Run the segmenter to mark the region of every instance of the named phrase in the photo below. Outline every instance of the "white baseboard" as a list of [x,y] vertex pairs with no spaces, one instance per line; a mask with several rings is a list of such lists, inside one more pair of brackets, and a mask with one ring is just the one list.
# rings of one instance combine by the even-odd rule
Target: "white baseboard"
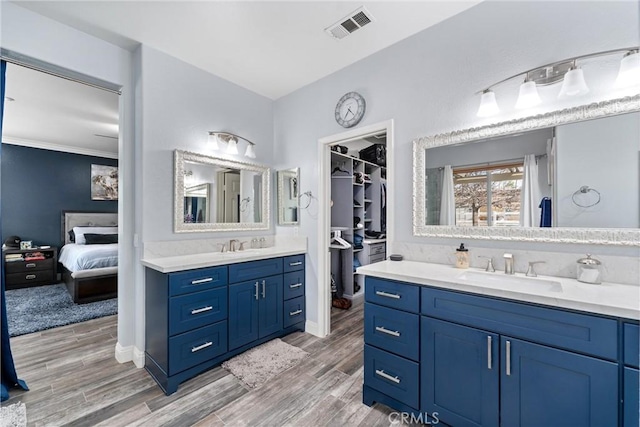
[[134,347],[133,350],[133,361],[137,368],[144,368],[145,364],[145,352],[140,350],[136,347]]
[[319,325],[315,322],[309,321],[311,320],[306,320],[305,325],[305,332],[306,332],[313,335],[319,337],[323,338],[322,337],[319,332]]
[[116,360],[120,363],[133,362],[137,368],[143,368],[145,364],[145,356],[144,351],[141,351],[133,345],[125,347],[118,342],[115,348],[115,356]]

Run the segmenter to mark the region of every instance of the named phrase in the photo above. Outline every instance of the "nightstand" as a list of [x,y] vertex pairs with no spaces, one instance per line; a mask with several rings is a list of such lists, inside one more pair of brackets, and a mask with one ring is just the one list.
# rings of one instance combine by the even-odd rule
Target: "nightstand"
[[[40,248],[24,249],[26,250],[7,248],[2,250],[3,261],[5,266],[5,279],[6,289],[12,289],[49,284],[57,283],[57,255],[58,251],[57,247],[51,247],[44,249]],[[30,254],[41,253],[45,259],[29,259]],[[7,261],[15,255],[21,255],[21,259],[17,261]]]

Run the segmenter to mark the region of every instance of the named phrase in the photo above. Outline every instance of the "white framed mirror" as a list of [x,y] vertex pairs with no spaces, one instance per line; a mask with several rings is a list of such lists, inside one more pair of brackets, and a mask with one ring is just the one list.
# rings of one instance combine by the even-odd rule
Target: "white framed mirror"
[[290,169],[282,170],[277,171],[277,194],[278,216],[278,225],[285,226],[294,226],[299,225],[299,221],[300,207],[299,202],[300,198],[299,189],[300,179],[299,168],[294,168]]
[[258,164],[238,161],[179,150],[174,151],[174,229],[175,233],[191,232],[266,230],[270,228],[270,168]]
[[[413,235],[418,236],[477,239],[640,246],[639,164],[640,160],[640,94],[529,117],[417,139],[413,143],[413,198],[414,202]],[[533,169],[537,169],[537,175],[531,175]]]

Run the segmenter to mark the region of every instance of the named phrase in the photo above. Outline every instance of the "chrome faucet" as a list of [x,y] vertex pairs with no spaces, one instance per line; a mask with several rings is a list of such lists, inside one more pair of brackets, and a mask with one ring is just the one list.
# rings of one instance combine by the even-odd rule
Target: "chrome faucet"
[[514,260],[513,255],[509,253],[505,253],[503,256],[505,264],[505,274],[511,275],[515,274],[514,265]]
[[534,265],[537,264],[541,263],[545,263],[545,261],[536,261],[532,262],[529,262],[528,269],[526,273],[526,276],[531,277],[537,277],[537,273],[535,272]]
[[235,239],[231,239],[229,242],[229,251],[234,252],[236,251],[236,243],[239,243],[239,240]]
[[485,270],[485,271],[490,272],[495,272],[495,269],[493,265],[493,258],[489,256],[478,256],[478,258],[488,259],[487,260],[487,264]]

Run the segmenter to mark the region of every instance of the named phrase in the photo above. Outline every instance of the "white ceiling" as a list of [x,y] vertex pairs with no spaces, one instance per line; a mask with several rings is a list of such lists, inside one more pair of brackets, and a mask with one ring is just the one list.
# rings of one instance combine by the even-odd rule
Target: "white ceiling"
[[[467,9],[481,1],[367,1],[361,2],[339,1],[15,1],[18,5],[133,51],[141,43],[166,53],[271,99],[277,99]],[[118,127],[118,97],[114,94],[10,64],[7,73],[6,96],[14,98],[15,102],[5,102],[3,141],[38,147],[44,144],[73,152],[116,157],[118,148],[117,139],[99,137],[94,134],[117,137]],[[363,5],[376,20],[341,40],[333,39],[323,30]]]

